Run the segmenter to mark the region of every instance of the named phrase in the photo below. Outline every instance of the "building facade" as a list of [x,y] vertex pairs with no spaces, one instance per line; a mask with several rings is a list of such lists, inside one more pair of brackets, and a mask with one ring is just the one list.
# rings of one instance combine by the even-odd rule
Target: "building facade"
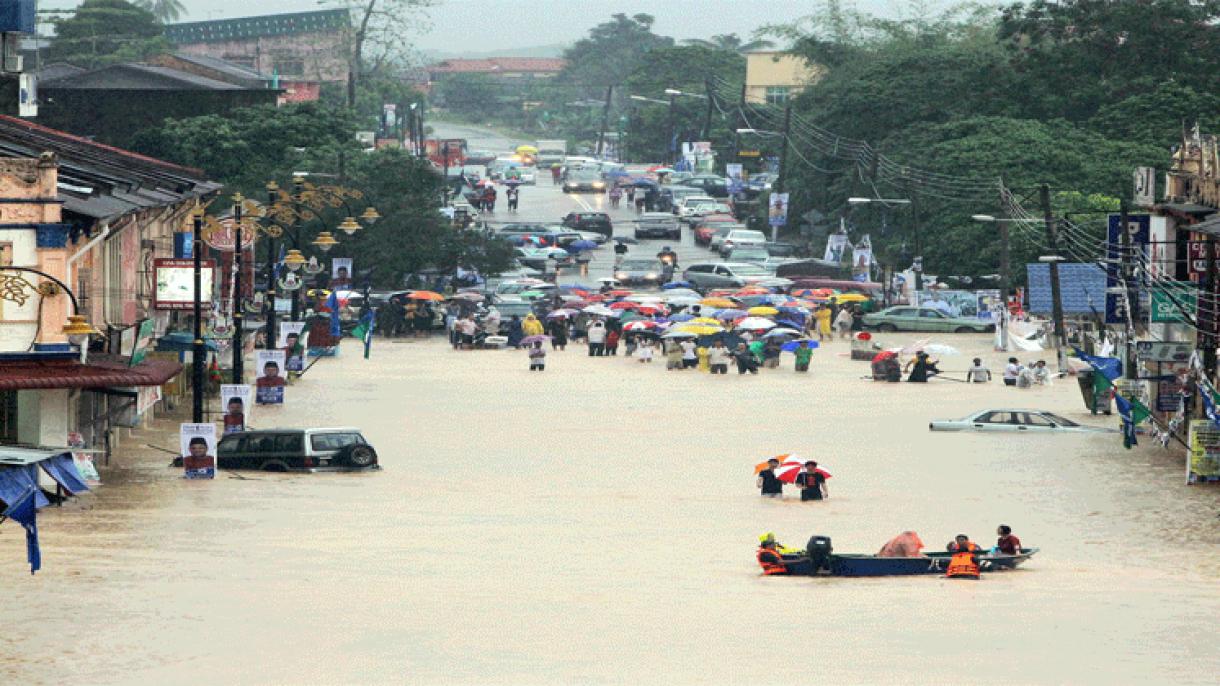
[[760,50],[747,53],[746,60],[745,98],[747,102],[759,104],[783,104],[820,78],[823,72],[819,67],[811,66],[802,58],[783,51],[771,50]]

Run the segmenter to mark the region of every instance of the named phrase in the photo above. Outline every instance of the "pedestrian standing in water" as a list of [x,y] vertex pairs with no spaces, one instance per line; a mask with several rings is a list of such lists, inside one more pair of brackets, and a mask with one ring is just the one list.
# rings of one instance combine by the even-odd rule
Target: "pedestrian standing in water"
[[794,351],[795,357],[795,372],[807,372],[810,365],[812,354],[812,349],[808,347],[805,343],[801,343]]
[[680,370],[684,368],[683,361],[683,350],[678,341],[669,341],[661,343],[665,348],[666,358],[667,362],[666,366],[667,370]]
[[530,364],[529,371],[544,371],[547,352],[543,346],[541,341],[535,341],[528,351],[528,356]]
[[690,339],[683,339],[679,345],[681,352],[682,367],[687,368],[696,368],[698,361],[697,346],[694,340]]
[[854,322],[854,318],[848,306],[844,305],[840,309],[834,321],[834,327],[838,330],[840,339],[850,338],[852,326]]
[[587,332],[588,348],[588,356],[603,356],[605,347],[606,335],[606,327],[599,319],[590,324]]
[[568,320],[564,317],[556,317],[549,320],[547,326],[548,333],[551,337],[552,349],[561,351],[565,349],[569,337],[568,332]]
[[990,370],[982,364],[981,358],[973,358],[971,367],[967,372],[966,381],[973,383],[982,383],[989,382],[992,378]]
[[606,335],[605,348],[605,354],[608,356],[617,356],[619,341],[620,343],[621,334],[618,328],[609,328]]
[[796,484],[801,490],[801,501],[822,500],[828,497],[828,492],[826,488],[826,480],[822,471],[818,469],[816,461],[806,461],[802,470],[796,477]]
[[760,488],[760,493],[763,497],[778,498],[782,498],[782,490],[783,484],[775,473],[775,469],[779,466],[779,460],[772,458],[767,461],[767,467],[760,471],[756,480],[756,487]]
[[651,363],[653,359],[653,349],[651,341],[646,338],[644,338],[639,341],[636,353],[637,360],[642,363]]

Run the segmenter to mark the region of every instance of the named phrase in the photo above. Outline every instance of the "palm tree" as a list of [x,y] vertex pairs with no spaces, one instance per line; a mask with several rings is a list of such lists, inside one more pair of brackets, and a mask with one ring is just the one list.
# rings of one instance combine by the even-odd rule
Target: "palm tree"
[[135,5],[153,13],[158,20],[163,23],[168,23],[177,21],[185,10],[184,6],[180,0],[135,0]]
[[755,40],[743,43],[742,39],[734,33],[716,35],[708,39],[685,39],[683,42],[689,45],[715,50],[723,50],[741,53],[745,53],[755,50],[774,47],[774,42],[766,40]]

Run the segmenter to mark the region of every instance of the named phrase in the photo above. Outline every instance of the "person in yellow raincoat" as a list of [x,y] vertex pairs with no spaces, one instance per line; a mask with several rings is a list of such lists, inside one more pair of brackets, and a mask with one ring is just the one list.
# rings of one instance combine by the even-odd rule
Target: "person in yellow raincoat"
[[526,316],[522,323],[522,331],[525,336],[532,336],[544,334],[544,325],[537,319],[535,315],[531,313]]
[[705,347],[701,346],[697,348],[696,352],[698,360],[697,366],[698,370],[706,373],[710,371],[710,365],[708,360],[709,356],[709,350]]
[[829,307],[822,305],[814,312],[814,316],[817,323],[817,332],[820,340],[824,341],[831,337],[831,311]]

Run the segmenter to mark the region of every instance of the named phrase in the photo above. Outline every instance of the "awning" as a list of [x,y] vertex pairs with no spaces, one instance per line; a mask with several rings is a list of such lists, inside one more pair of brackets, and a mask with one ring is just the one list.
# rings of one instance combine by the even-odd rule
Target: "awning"
[[41,360],[27,359],[23,360],[0,360],[0,390],[83,388],[101,388],[119,386],[160,386],[178,374],[182,369],[182,365],[176,362],[164,360],[146,360],[134,366],[129,366],[121,360],[92,360],[84,365],[75,360],[55,359]]
[[[157,340],[155,351],[162,352],[193,352],[194,338],[192,334],[181,332],[168,333]],[[219,350],[214,339],[206,337],[204,339],[205,350],[216,351]]]
[[60,453],[40,463],[42,469],[72,496],[90,490],[77,469],[71,453]]
[[27,492],[32,486],[35,490],[35,507],[40,508],[48,506],[50,502],[37,486],[37,467],[34,463],[21,466],[0,466],[0,499],[7,505],[13,504]]

